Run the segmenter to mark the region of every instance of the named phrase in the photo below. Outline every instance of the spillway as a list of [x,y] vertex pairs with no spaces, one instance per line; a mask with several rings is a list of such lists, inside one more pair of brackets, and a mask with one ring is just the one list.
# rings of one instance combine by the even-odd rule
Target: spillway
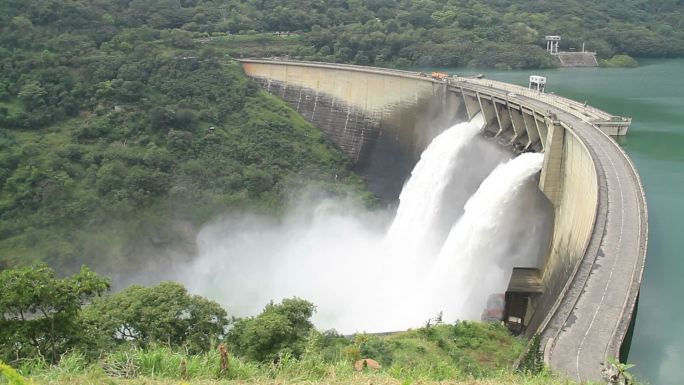
[[440,287],[454,293],[454,300],[448,305],[458,317],[469,319],[478,318],[490,294],[504,292],[514,266],[538,267],[544,248],[548,244],[551,225],[550,208],[537,187],[535,176],[541,169],[544,155],[533,153],[525,153],[497,167],[483,182],[477,191],[467,202],[464,209],[465,213],[453,226],[437,257],[432,278]]
[[[446,130],[435,138],[422,153],[420,159],[414,168],[399,197],[399,204],[396,215],[387,233],[386,240],[388,246],[403,249],[407,248],[413,253],[422,253],[433,251],[434,247],[440,245],[445,231],[459,213],[468,196],[473,192],[461,183],[454,187],[457,178],[462,181],[467,179],[464,174],[468,173],[469,164],[462,158],[484,124],[483,115],[478,115],[469,122],[459,123]],[[477,179],[476,184],[480,183],[485,175],[474,175],[469,176]],[[466,197],[455,196],[459,190],[466,193]]]
[[[537,216],[544,217],[543,207],[525,202],[530,189],[541,195],[532,176],[539,171],[541,155],[525,154],[509,161],[511,155],[480,135],[482,120],[478,118],[446,129],[427,146],[406,183],[396,213],[371,211],[333,199],[305,200],[290,209],[283,221],[263,220],[252,216],[230,218],[206,227],[200,234],[200,255],[188,268],[179,277],[191,290],[218,300],[236,315],[256,314],[267,301],[296,296],[310,300],[319,307],[314,321],[320,328],[333,328],[345,333],[360,331],[381,332],[418,327],[442,310],[446,321],[461,319],[478,319],[484,305],[479,296],[499,292],[511,273],[508,264],[535,259],[541,254],[520,244],[537,243],[539,239],[525,239],[516,223],[526,217],[531,224]],[[491,235],[492,228],[499,234]]]

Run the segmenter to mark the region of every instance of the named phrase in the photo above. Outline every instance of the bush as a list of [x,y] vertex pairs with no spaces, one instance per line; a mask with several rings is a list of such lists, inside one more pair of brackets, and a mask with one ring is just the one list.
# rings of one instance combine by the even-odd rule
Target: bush
[[25,379],[10,366],[0,361],[0,377],[4,377],[10,385],[28,385],[33,384]]
[[109,280],[98,276],[84,266],[79,273],[69,277],[60,279],[55,277],[55,272],[44,264],[34,266],[0,271],[0,346],[0,357],[8,359],[44,357],[53,363],[57,362],[61,354],[74,346],[82,338],[86,337],[78,324],[78,314],[82,306],[109,289],[110,285]]
[[627,55],[614,55],[611,59],[605,60],[600,60],[600,65],[603,67],[612,67],[610,68],[623,67],[632,68],[638,66],[638,62],[633,58]]
[[197,353],[209,351],[215,344],[223,338],[228,323],[226,311],[217,303],[195,295],[189,295],[182,285],[171,282],[164,282],[156,286],[148,288],[138,285],[132,285],[118,293],[98,300],[86,307],[82,313],[84,327],[90,337],[85,343],[86,350],[93,353],[113,349],[116,345],[129,344],[142,348],[155,344],[164,344],[170,347],[184,347],[190,352]]
[[228,335],[228,340],[236,353],[248,359],[263,362],[276,362],[282,357],[289,355],[297,359],[304,353],[307,338],[313,329],[313,325],[310,320],[315,310],[315,306],[310,302],[296,298],[282,300],[280,304],[269,303],[261,313],[255,317],[237,320]]

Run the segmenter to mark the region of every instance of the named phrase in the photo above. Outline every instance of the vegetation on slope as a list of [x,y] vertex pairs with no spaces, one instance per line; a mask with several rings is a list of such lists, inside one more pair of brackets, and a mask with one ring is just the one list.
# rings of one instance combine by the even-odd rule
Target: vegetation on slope
[[[516,374],[511,371],[512,365],[526,341],[512,336],[503,325],[471,322],[429,325],[416,330],[384,336],[359,334],[351,338],[330,331],[320,332],[310,322],[316,306],[302,299],[294,298],[268,304],[260,315],[242,319],[228,318],[226,311],[214,302],[187,293],[181,285],[167,282],[151,287],[132,286],[115,294],[105,295],[110,282],[85,268],[71,277],[59,278],[45,265],[5,270],[0,274],[0,359],[17,367],[22,375],[34,377],[39,383],[56,382],[100,383],[131,378],[144,378],[167,383],[182,380],[270,381],[276,379],[286,382],[317,381],[347,382],[367,378],[355,371],[352,365],[360,359],[373,358],[383,367],[368,376],[385,383],[503,378],[524,382],[527,374]],[[550,376],[544,373],[534,381]],[[221,350],[229,352],[222,357]]]
[[[40,362],[33,362],[23,367],[22,371],[36,383],[48,385],[75,384],[88,385],[111,384],[139,384],[162,385],[200,384],[204,385],[233,384],[313,384],[366,385],[370,383],[380,385],[407,385],[411,384],[438,385],[571,385],[576,383],[548,372],[537,374],[516,373],[503,369],[489,373],[486,377],[473,377],[463,374],[456,368],[423,367],[416,369],[394,367],[388,369],[356,371],[347,359],[336,362],[322,362],[314,355],[301,360],[286,358],[276,364],[258,364],[231,357],[229,361],[229,372],[223,377],[217,375],[220,371],[220,353],[212,353],[196,356],[187,356],[182,352],[159,348],[152,350],[120,353],[106,361],[89,364],[76,354],[68,356],[58,365],[50,367]],[[124,374],[115,374],[109,365],[113,363],[123,365],[117,370],[132,370]],[[182,374],[183,361],[187,370],[187,376]],[[448,377],[453,373],[461,373],[454,377]]]
[[262,91],[242,74],[239,64],[227,59],[221,51],[201,47],[184,32],[147,28],[107,28],[92,20],[95,4],[77,9],[69,2],[56,1],[41,9],[38,2],[2,2],[1,18],[6,18],[0,41],[0,265],[11,265],[39,259],[66,270],[75,271],[83,260],[109,271],[120,271],[151,252],[193,243],[195,226],[226,210],[254,210],[277,214],[283,206],[287,192],[307,183],[317,183],[327,190],[338,190],[340,183],[360,187],[360,181],[351,174],[343,157],[327,143],[320,133],[278,99]]
[[[423,328],[385,335],[357,334],[353,336],[342,336],[333,330],[318,331],[310,321],[317,308],[308,301],[298,298],[285,299],[279,303],[268,303],[260,314],[245,318],[228,318],[228,312],[217,303],[196,295],[191,295],[178,283],[166,282],[150,287],[134,285],[114,294],[109,294],[110,281],[85,268],[70,277],[58,278],[53,270],[43,264],[0,271],[0,375],[0,383],[27,384],[23,376],[32,377],[37,383],[128,384],[133,379],[138,382],[164,384],[183,382],[212,384],[219,383],[355,383],[408,384],[412,383],[525,384],[566,384],[570,383],[544,369],[538,337],[534,339],[517,369],[513,366],[527,342],[513,335],[500,323],[461,322],[442,324],[440,315],[428,321]],[[616,377],[631,378],[627,370],[633,366],[613,362]]]
[[638,62],[634,59],[627,55],[616,55],[611,58],[607,60],[601,60],[599,64],[603,67],[638,67]]
[[[602,58],[609,58],[617,53],[640,57],[682,56],[684,52],[684,34],[681,23],[684,18],[684,4],[670,0],[624,2],[579,0],[555,2],[496,0],[411,0],[399,1],[379,0],[365,1],[351,0],[323,1],[319,0],[275,1],[149,0],[145,1],[101,2],[82,1],[68,2],[42,0],[20,7],[20,13],[26,20],[16,21],[16,29],[29,30],[29,22],[37,26],[58,19],[60,27],[91,28],[96,45],[109,40],[124,28],[137,28],[144,25],[156,30],[176,29],[201,34],[250,34],[283,31],[299,33],[294,44],[282,51],[283,45],[272,40],[273,52],[288,53],[296,56],[362,64],[474,65],[508,67],[534,67],[550,65],[550,58],[543,53],[543,36],[551,34],[563,35],[561,49],[580,48],[584,42]],[[8,21],[19,12],[11,8],[4,18]],[[7,2],[9,8],[17,7],[17,2]]]

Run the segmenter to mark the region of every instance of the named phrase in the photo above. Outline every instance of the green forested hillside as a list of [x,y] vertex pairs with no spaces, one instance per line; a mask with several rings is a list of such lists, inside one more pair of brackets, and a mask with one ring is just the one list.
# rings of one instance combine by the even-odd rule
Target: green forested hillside
[[[561,49],[580,48],[584,41],[587,49],[596,51],[604,59],[620,53],[640,57],[684,56],[684,3],[678,0],[637,0],[621,1],[571,0],[565,1],[513,0],[339,0],[247,1],[225,0],[151,0],[91,1],[35,0],[28,2],[14,0],[3,2],[3,24],[15,31],[4,39],[17,42],[35,39],[37,31],[47,24],[56,27],[58,33],[70,31],[70,35],[62,37],[39,35],[42,42],[54,48],[53,42],[76,43],[80,35],[88,33],[88,44],[98,45],[109,40],[123,29],[145,26],[156,30],[175,29],[204,34],[213,33],[243,34],[268,33],[278,31],[299,32],[297,37],[283,38],[269,51],[255,50],[264,53],[286,53],[302,57],[364,64],[393,65],[419,64],[452,66],[470,64],[484,66],[517,67],[536,67],[550,64],[549,58],[543,54],[543,35],[558,34],[563,36]],[[20,14],[24,18],[12,19]],[[291,44],[281,44],[289,39]]]
[[[219,214],[244,210],[277,215],[283,212],[289,193],[312,184],[331,192],[350,192],[372,200],[341,154],[294,111],[245,77],[234,57],[288,55],[298,58],[389,66],[432,65],[531,68],[553,65],[542,48],[544,34],[563,34],[563,48],[578,47],[583,43],[616,66],[631,62],[629,56],[684,56],[684,3],[680,0],[627,1],[457,0],[293,0],[0,0],[0,321],[0,357],[41,383],[176,383],[180,381],[238,383],[441,383],[445,380],[479,384],[540,384],[568,382],[542,371],[538,348],[530,350],[531,368],[515,374],[509,369],[526,343],[496,324],[462,323],[426,327],[387,337],[359,335],[353,339],[315,330],[310,319],[316,307],[300,298],[266,305],[262,314],[242,319],[227,319],[231,313],[210,300],[188,294],[180,284],[164,283],[147,289],[137,285],[105,297],[112,283],[85,268],[71,277],[59,278],[83,263],[112,274],[136,270],[147,257],[180,250],[190,255],[197,228]],[[380,361],[384,370],[356,372],[351,364],[368,356]],[[20,383],[13,372],[0,361],[0,375]],[[230,358],[216,344],[222,342],[230,348]],[[50,264],[29,266],[38,259]]]
[[[332,149],[317,131],[278,100],[261,91],[246,78],[231,57],[253,55],[292,55],[299,58],[379,65],[473,65],[495,67],[540,67],[552,64],[542,48],[544,34],[562,34],[564,48],[579,47],[583,41],[605,59],[619,53],[634,56],[684,56],[683,1],[604,1],[410,0],[398,1],[380,0],[214,1],[190,0],[4,0],[0,4],[0,266],[40,259],[69,269],[84,260],[106,261],[113,266],[146,255],[145,251],[175,247],[192,238],[197,225],[225,210],[252,209],[276,212],[281,209],[288,185],[316,181],[336,190],[341,184],[360,185],[339,153]],[[274,31],[296,32],[284,37],[273,36]]]
[[219,50],[202,47],[182,32],[143,27],[126,30],[125,25],[107,27],[104,21],[113,19],[93,3],[88,7],[76,7],[73,1],[1,2],[0,71],[0,267],[40,259],[67,270],[86,262],[99,266],[105,261],[114,270],[148,252],[174,248],[193,240],[193,229],[211,217],[227,210],[254,210],[275,213],[282,208],[287,188],[314,181],[331,190],[341,182],[359,186],[342,156],[326,143],[321,134],[278,100],[264,92],[242,74],[240,66]]

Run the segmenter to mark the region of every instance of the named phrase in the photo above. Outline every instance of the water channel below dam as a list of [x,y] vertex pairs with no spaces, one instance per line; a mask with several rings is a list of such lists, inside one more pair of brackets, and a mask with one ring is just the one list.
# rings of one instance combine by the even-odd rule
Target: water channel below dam
[[[613,69],[607,68],[568,68],[544,70],[496,71],[481,69],[441,68],[435,70],[466,76],[482,73],[488,78],[527,86],[529,74],[547,76],[547,91],[590,104],[615,115],[633,117],[633,122],[627,136],[619,139],[620,143],[634,161],[645,187],[649,213],[649,236],[648,253],[640,295],[638,309],[628,361],[637,365],[632,371],[643,381],[650,384],[677,385],[682,383],[681,359],[684,355],[684,324],[680,317],[684,315],[684,307],[680,307],[684,286],[683,230],[684,206],[684,91],[684,59],[655,60],[643,59],[638,68]],[[432,68],[417,68],[418,71],[429,72]]]

